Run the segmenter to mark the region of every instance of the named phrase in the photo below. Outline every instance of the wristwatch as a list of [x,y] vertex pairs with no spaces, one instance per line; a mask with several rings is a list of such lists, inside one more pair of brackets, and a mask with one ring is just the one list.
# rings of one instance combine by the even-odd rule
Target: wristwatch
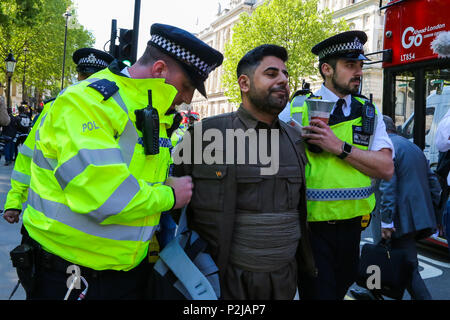
[[342,153],[338,155],[337,154],[338,158],[342,159],[346,158],[349,154],[351,154],[353,146],[352,145],[347,143],[348,142],[344,142],[342,148]]

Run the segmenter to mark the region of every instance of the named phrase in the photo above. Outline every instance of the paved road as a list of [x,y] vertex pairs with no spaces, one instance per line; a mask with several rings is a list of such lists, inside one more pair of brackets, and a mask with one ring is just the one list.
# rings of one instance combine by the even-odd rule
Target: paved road
[[[11,263],[9,253],[16,246],[20,243],[21,236],[20,235],[20,228],[22,224],[21,220],[15,224],[9,224],[2,217],[0,220],[0,300],[7,300],[18,279],[16,272]],[[0,209],[3,210],[7,192],[10,190],[10,175],[14,165],[6,166],[3,165],[4,161],[3,158],[0,162]],[[25,293],[22,287],[20,286],[11,300],[25,300]]]
[[[421,241],[418,245],[419,272],[432,296],[436,300],[450,300],[450,254],[447,249],[430,245],[425,242]],[[367,228],[362,234],[361,239],[361,246],[366,243],[373,243],[373,238],[371,232],[371,228]],[[409,294],[406,291],[403,298],[405,300],[410,300],[411,298]],[[346,299],[352,300],[353,298],[350,293],[347,293]],[[360,289],[355,283],[351,288]]]

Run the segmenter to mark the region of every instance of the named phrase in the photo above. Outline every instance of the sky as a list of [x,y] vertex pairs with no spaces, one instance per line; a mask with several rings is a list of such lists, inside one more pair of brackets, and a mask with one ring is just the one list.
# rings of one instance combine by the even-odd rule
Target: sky
[[[218,3],[226,1],[210,0],[141,0],[141,9],[139,29],[138,54],[139,58],[144,51],[147,42],[150,38],[150,26],[154,23],[161,23],[173,25],[187,30],[191,32],[197,32],[202,30],[210,24],[214,19],[218,9]],[[73,0],[77,14],[79,23],[92,32],[96,40],[94,47],[100,50],[104,49],[109,50],[109,44],[104,44],[110,39],[112,19],[117,19],[117,28],[133,29],[135,0]]]

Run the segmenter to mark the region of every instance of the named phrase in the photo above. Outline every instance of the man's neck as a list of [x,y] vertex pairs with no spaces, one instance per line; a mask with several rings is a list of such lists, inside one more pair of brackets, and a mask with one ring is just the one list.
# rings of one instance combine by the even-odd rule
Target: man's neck
[[149,69],[145,66],[144,66],[137,63],[128,68],[128,71],[130,75],[131,78],[137,79],[141,79],[152,78],[150,74],[149,73]]
[[343,98],[347,96],[347,94],[343,94],[336,90],[331,81],[325,81],[324,84],[325,87],[332,92],[337,96],[340,98]]
[[242,107],[243,107],[257,120],[261,122],[263,122],[269,125],[270,126],[276,118],[276,116],[261,111],[248,101],[243,101],[242,103]]

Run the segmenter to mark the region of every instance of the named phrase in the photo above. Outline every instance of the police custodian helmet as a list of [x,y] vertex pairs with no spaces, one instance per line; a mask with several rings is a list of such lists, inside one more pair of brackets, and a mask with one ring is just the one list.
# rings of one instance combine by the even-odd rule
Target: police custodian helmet
[[350,60],[370,60],[364,54],[364,47],[363,47],[367,40],[367,35],[362,31],[349,31],[340,33],[324,40],[314,46],[311,50],[311,52],[319,57],[319,61],[329,58],[342,58]]
[[156,23],[151,26],[151,38],[147,44],[154,47],[175,59],[186,72],[198,91],[206,98],[206,92],[204,84],[210,72],[222,64],[223,60],[223,55],[219,52],[190,33],[182,29],[173,26]]
[[88,74],[97,72],[107,67],[114,59],[114,57],[107,53],[93,48],[82,48],[75,51],[72,57],[74,62],[77,66],[77,72],[88,73]]

